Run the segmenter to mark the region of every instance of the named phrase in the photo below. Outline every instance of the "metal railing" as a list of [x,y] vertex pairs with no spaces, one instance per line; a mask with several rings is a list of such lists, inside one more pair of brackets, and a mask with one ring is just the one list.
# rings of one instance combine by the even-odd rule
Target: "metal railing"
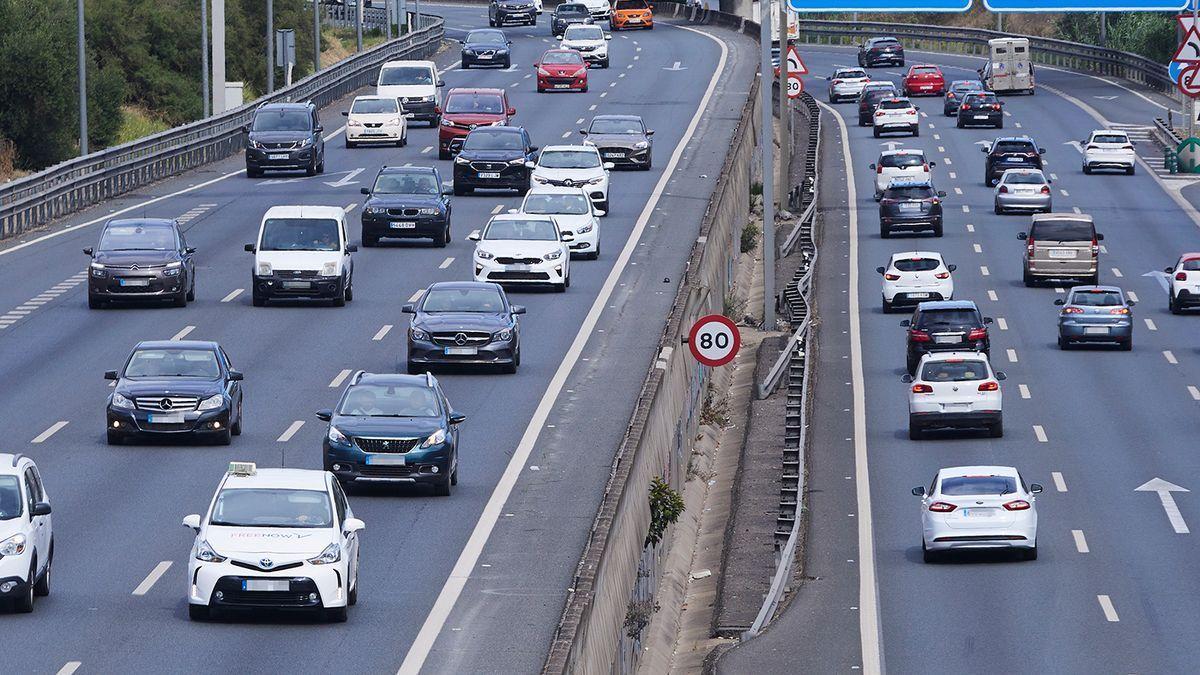
[[255,108],[264,103],[311,100],[320,108],[351,92],[374,83],[380,66],[390,59],[426,57],[435,51],[442,40],[443,24],[441,17],[423,15],[422,28],[411,33],[349,58],[276,92],[229,111],[121,145],[69,160],[31,175],[0,185],[0,239],[15,236],[87,207],[193,168],[228,157],[244,148],[243,127],[250,122]]
[[[326,4],[326,16],[330,23],[344,27],[354,27],[356,23],[356,16],[357,6],[346,4]],[[371,28],[383,28],[387,20],[387,7],[375,7],[368,5],[363,11],[363,23],[364,29]]]

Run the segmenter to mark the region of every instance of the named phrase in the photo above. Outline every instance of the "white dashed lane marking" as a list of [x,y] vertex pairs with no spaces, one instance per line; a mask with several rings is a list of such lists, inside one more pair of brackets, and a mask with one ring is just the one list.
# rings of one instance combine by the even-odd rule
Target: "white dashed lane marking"
[[181,340],[187,336],[195,330],[196,326],[192,325],[188,325],[174,335],[169,339],[172,341],[177,341]]
[[1101,607],[1105,617],[1108,622],[1118,622],[1119,618],[1114,606],[1109,596],[1102,594],[1097,596],[1098,601]]
[[422,290],[417,290],[412,294],[408,300],[409,303],[414,303],[420,298],[424,291]]
[[64,427],[68,425],[69,421],[61,420],[56,422],[32,440],[31,443],[36,444],[40,444],[47,440]]
[[1082,530],[1072,530],[1072,534],[1078,553],[1089,553],[1089,548]]
[[82,665],[80,661],[70,661],[65,664],[57,671],[56,675],[73,675],[79,668]]
[[1052,472],[1052,479],[1058,492],[1067,492],[1068,490],[1065,480],[1061,472]]
[[1018,363],[1018,358],[1017,353],[1014,349],[1010,348],[1006,350],[1007,357],[1010,363]]
[[1193,400],[1200,401],[1200,391],[1197,387],[1189,384],[1187,388],[1189,393]]
[[132,595],[137,596],[144,596],[173,564],[171,560],[159,562],[155,567],[136,588],[132,591]]
[[454,257],[448,257],[439,265],[439,269],[446,269],[452,264],[455,259]]
[[990,271],[988,270],[987,266],[980,266],[980,271],[982,276],[988,276],[990,275]]
[[1022,399],[1030,399],[1031,395],[1028,386],[1024,384],[1019,384],[1018,387],[1020,395]]
[[390,331],[394,326],[390,324],[386,324],[380,328],[380,329],[372,338],[373,341],[382,341],[384,338]]
[[1033,429],[1036,437],[1038,441],[1043,443],[1048,442],[1048,438],[1043,427],[1040,425],[1033,425]]
[[239,288],[232,291],[224,297],[221,301],[222,303],[226,303],[230,302],[236,298],[242,293],[244,292],[244,289]]
[[1155,331],[1157,330],[1157,327],[1153,320],[1149,318],[1145,318],[1144,320],[1148,330]]
[[1162,353],[1164,357],[1168,363],[1174,365],[1178,363],[1178,362],[1172,351],[1168,350],[1164,350]]
[[343,369],[332,379],[328,386],[331,388],[335,388],[341,385],[352,372],[352,369]]
[[287,442],[294,436],[305,423],[303,420],[297,420],[292,422],[286,430],[277,438],[277,442]]

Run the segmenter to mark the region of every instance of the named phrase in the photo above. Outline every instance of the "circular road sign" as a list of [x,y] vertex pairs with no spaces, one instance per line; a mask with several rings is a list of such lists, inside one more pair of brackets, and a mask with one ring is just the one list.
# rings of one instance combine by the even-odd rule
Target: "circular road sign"
[[1182,93],[1192,98],[1200,98],[1200,66],[1200,62],[1195,63],[1189,63],[1181,71],[1179,76],[1178,85]]
[[798,98],[803,91],[803,82],[801,77],[789,75],[787,83],[787,94],[789,98]]
[[719,367],[732,361],[740,348],[740,334],[734,322],[722,315],[713,314],[702,317],[695,322],[690,331],[688,343],[691,353],[700,363],[712,367]]

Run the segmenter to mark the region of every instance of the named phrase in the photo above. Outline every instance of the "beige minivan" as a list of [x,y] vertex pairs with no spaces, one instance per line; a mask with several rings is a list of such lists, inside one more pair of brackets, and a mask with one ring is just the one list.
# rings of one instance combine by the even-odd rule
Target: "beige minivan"
[[1026,286],[1031,286],[1040,281],[1054,279],[1079,279],[1088,284],[1098,284],[1098,266],[1099,244],[1105,236],[1096,232],[1093,218],[1085,214],[1063,213],[1033,214],[1029,232],[1016,235],[1026,243],[1023,264],[1023,280]]

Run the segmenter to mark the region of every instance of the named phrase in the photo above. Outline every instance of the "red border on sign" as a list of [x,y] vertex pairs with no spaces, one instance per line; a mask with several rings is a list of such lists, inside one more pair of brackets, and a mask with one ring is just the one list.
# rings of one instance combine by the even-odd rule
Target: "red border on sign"
[[[734,359],[740,348],[740,333],[735,323],[724,315],[716,314],[711,314],[700,318],[693,325],[689,332],[688,345],[692,355],[698,362],[711,367],[717,367],[725,365]],[[713,321],[722,323],[731,330],[733,337],[733,346],[728,356],[719,360],[708,359],[699,353],[696,341],[696,337],[699,331],[704,325]]]

